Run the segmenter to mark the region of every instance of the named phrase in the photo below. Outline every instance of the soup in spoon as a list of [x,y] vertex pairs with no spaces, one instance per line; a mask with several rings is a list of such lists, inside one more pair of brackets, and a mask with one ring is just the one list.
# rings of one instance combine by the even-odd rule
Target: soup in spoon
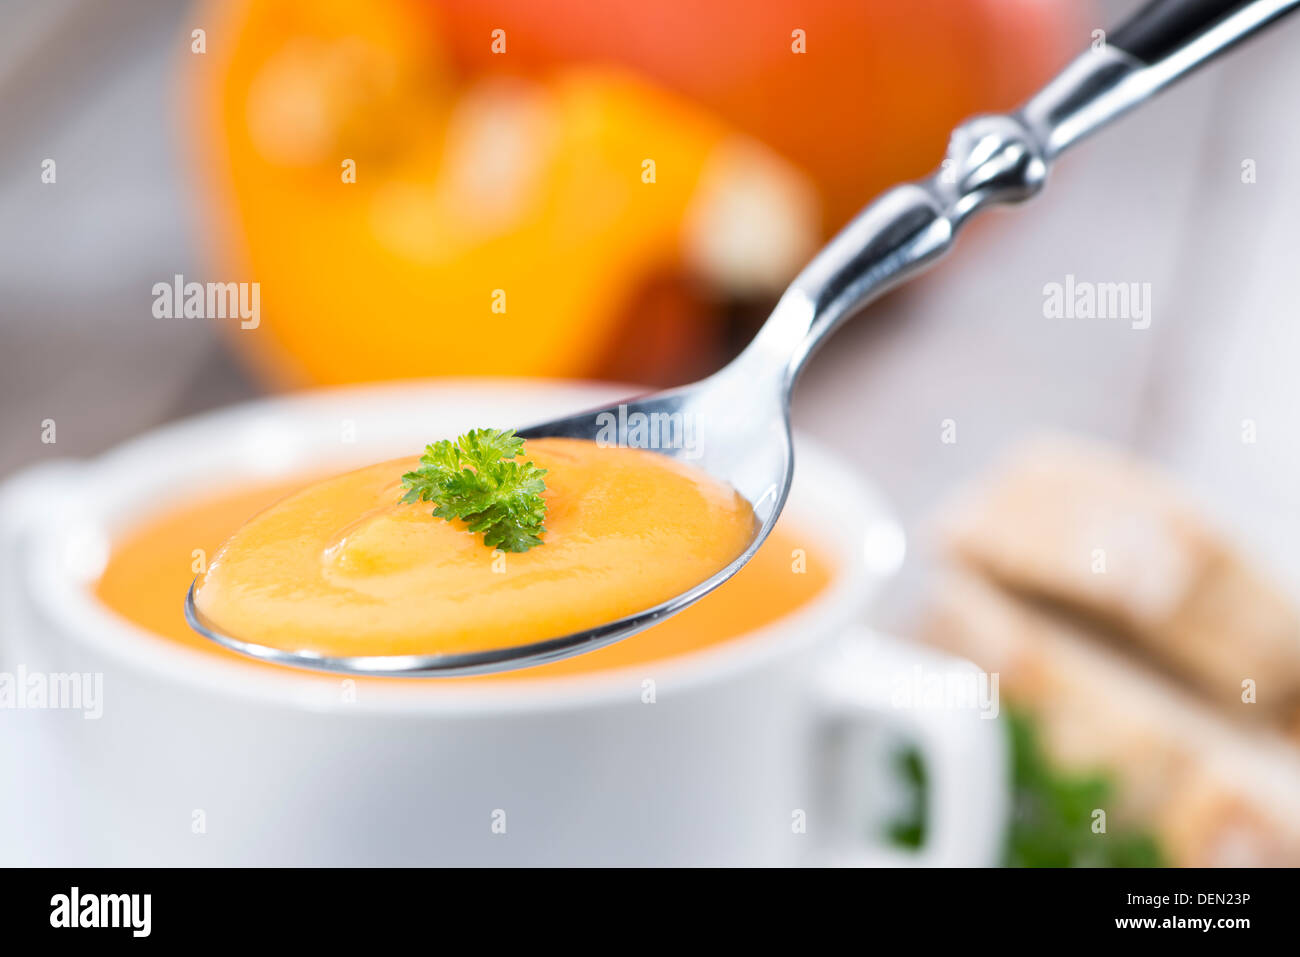
[[225,542],[197,583],[194,602],[206,620],[222,631],[267,647],[333,656],[453,654],[516,646],[584,630],[659,604],[704,581],[740,555],[754,537],[755,519],[750,505],[734,490],[694,467],[651,451],[601,446],[584,440],[547,438],[528,440],[523,457],[545,471],[545,528],[540,545],[518,553],[490,547],[463,522],[434,517],[429,502],[401,502],[404,476],[420,464],[407,458],[384,462],[309,486],[257,514]]

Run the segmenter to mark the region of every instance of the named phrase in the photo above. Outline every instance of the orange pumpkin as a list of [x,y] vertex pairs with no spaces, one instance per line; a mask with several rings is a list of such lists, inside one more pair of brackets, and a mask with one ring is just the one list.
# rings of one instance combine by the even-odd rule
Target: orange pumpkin
[[[973,113],[1012,108],[1087,45],[1088,4],[1070,0],[604,0],[428,0],[444,24],[448,52],[460,70],[470,73],[501,71],[537,75],[576,62],[615,62],[709,109],[740,130],[764,142],[811,175],[824,194],[828,230],[837,229],[875,194],[895,182],[917,177],[939,164],[950,128]],[[493,30],[505,30],[509,55],[492,55],[487,40]]]
[[[719,303],[737,295],[761,297],[787,280],[824,232],[885,185],[935,166],[947,129],[967,112],[1009,103],[1060,61],[1061,12],[1037,0],[861,0],[855,3],[659,2],[548,0],[211,0],[197,19],[208,29],[207,54],[186,57],[196,159],[212,202],[203,221],[224,278],[260,282],[262,325],[233,336],[274,384],[293,385],[454,374],[628,377],[653,382],[705,371],[726,357]],[[807,53],[792,52],[794,30],[804,30]]]

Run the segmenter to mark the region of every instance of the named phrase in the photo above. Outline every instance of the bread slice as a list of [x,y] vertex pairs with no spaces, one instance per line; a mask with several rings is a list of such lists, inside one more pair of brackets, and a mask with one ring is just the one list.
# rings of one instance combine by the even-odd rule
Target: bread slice
[[961,561],[1018,593],[1057,603],[1102,624],[1190,682],[1238,718],[1266,717],[1280,725],[1293,721],[1300,698],[1300,616],[1290,599],[1230,546],[1168,480],[1115,451],[1078,440],[1046,438],[1021,447],[977,487],[946,509],[939,523],[947,549]]
[[1117,780],[1116,807],[1105,809],[1111,822],[1141,822],[1152,829],[1172,863],[1181,866],[1247,866],[1300,865],[1300,753],[1272,729],[1244,727],[1224,721],[1210,704],[1110,644],[1092,628],[1063,618],[962,569],[951,570],[934,597],[922,637],[974,661],[981,667],[999,675],[999,691],[1035,717],[1047,751],[1059,767],[1081,772],[1105,769]]

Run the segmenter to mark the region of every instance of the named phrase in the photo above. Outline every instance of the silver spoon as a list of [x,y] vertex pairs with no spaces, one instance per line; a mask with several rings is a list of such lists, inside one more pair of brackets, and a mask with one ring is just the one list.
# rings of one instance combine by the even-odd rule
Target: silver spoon
[[686,460],[732,486],[752,504],[759,528],[745,551],[718,573],[661,604],[588,630],[515,647],[460,654],[333,657],[261,646],[220,632],[205,621],[195,605],[193,583],[185,601],[186,618],[195,630],[223,646],[256,658],[305,668],[358,675],[429,676],[487,673],[540,664],[602,647],[641,631],[687,607],[726,581],[751,559],[780,516],[792,481],[793,453],[789,419],[790,393],[809,356],[845,319],[884,292],[927,267],[951,246],[958,230],[971,215],[987,206],[1025,200],[1041,189],[1050,166],[1064,150],[1233,44],[1296,8],[1300,0],[1153,0],[1099,45],[1079,57],[1017,112],[974,117],[954,130],[944,163],[932,177],[888,190],[857,216],[795,279],[751,344],[731,364],[701,382],[519,430],[523,438],[560,436],[647,447]]

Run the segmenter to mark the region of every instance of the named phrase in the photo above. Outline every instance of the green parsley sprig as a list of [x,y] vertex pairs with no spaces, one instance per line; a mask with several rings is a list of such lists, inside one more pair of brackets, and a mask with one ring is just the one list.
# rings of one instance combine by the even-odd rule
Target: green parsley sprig
[[464,520],[470,533],[483,533],[486,547],[521,553],[541,544],[546,505],[542,495],[546,470],[538,468],[532,461],[517,461],[525,443],[511,430],[475,429],[453,441],[443,440],[427,446],[418,469],[402,476],[402,484],[408,489],[399,501],[406,503],[435,502],[434,516],[450,521]]

